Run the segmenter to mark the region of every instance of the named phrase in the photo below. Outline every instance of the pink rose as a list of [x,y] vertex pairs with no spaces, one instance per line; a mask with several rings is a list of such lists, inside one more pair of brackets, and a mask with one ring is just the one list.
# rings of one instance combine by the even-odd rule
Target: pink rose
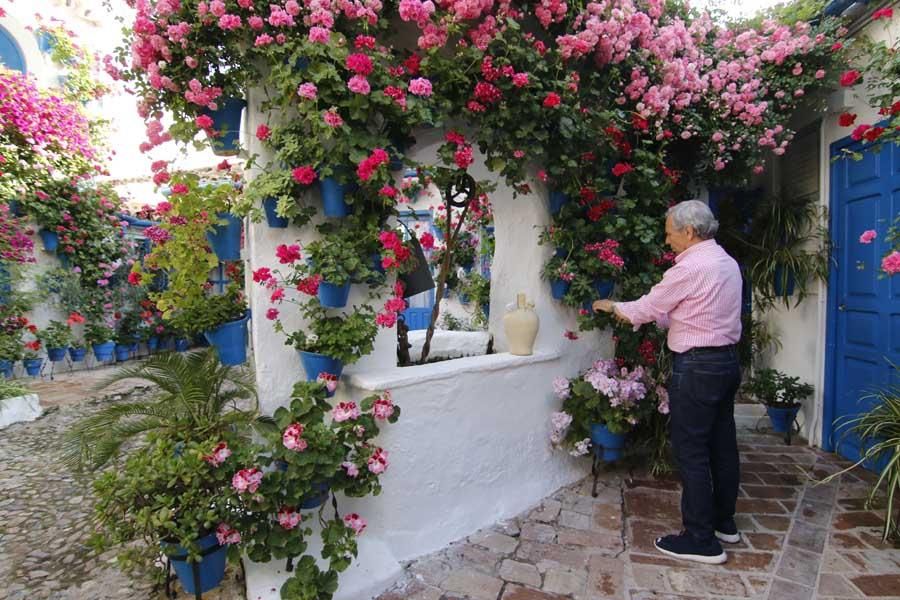
[[343,422],[349,420],[356,420],[360,415],[360,411],[355,402],[341,402],[332,410],[332,417],[335,422]]
[[428,79],[419,77],[410,81],[409,86],[409,92],[412,94],[423,97],[430,97],[432,94],[432,84]]
[[874,230],[865,230],[861,235],[859,239],[859,243],[864,244],[870,244],[877,236],[877,232]]
[[262,482],[263,474],[259,469],[254,467],[254,468],[243,469],[234,474],[232,481],[232,485],[235,490],[240,493],[247,491],[254,494]]
[[890,275],[894,275],[900,272],[900,251],[894,251],[882,259],[881,267],[883,271]]
[[301,438],[304,431],[303,425],[299,423],[294,423],[285,429],[282,437],[283,445],[290,450],[300,452],[304,451],[308,447],[307,441]]

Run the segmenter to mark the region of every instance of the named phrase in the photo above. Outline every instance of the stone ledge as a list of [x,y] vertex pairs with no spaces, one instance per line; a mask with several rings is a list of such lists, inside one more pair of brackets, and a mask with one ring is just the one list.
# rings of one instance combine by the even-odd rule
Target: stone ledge
[[43,411],[39,403],[39,399],[37,394],[32,393],[4,399],[0,399],[0,430],[15,423],[33,421],[40,417]]
[[541,351],[528,356],[516,356],[506,353],[467,357],[427,364],[408,367],[396,367],[372,371],[345,374],[348,384],[360,389],[373,391],[406,387],[422,383],[453,378],[464,373],[481,373],[525,367],[535,364],[559,360],[561,356],[560,351]]

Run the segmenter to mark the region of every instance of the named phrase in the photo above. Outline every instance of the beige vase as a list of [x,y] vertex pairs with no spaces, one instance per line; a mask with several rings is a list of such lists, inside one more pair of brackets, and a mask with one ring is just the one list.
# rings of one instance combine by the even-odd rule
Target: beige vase
[[518,293],[517,298],[517,307],[504,315],[503,320],[506,337],[509,344],[509,351],[512,355],[527,356],[532,354],[534,344],[539,327],[539,318],[535,312],[533,303],[526,303],[525,293]]

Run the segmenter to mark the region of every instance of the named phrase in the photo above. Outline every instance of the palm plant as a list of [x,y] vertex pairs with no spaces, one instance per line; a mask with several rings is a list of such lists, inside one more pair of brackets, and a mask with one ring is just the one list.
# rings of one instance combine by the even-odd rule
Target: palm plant
[[[900,542],[900,509],[895,517],[900,486],[900,384],[895,383],[865,396],[861,400],[871,402],[874,406],[866,412],[850,417],[837,420],[837,429],[843,430],[842,436],[851,435],[858,436],[864,452],[858,461],[849,467],[827,478],[822,482],[828,482],[861,465],[876,465],[880,470],[878,479],[872,486],[866,505],[867,509],[875,503],[882,490],[886,496],[886,512],[883,533],[883,540],[891,539],[896,542]],[[900,371],[900,367],[894,366],[895,370]]]
[[[238,432],[261,419],[257,415],[257,398],[252,374],[220,364],[213,349],[182,354],[173,352],[155,355],[142,364],[122,369],[98,385],[98,391],[124,379],[138,379],[148,382],[158,389],[154,397],[145,401],[114,404],[79,422],[66,434],[64,441],[64,462],[72,468],[97,470],[118,455],[123,444],[151,431],[161,432],[183,442],[209,439],[225,431]],[[251,407],[242,407],[248,400]]]

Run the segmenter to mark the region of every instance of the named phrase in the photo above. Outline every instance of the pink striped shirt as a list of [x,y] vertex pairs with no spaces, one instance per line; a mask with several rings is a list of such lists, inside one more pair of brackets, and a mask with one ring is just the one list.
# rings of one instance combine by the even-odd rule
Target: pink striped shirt
[[655,320],[660,327],[668,327],[667,345],[673,352],[683,352],[696,347],[721,346],[737,343],[741,335],[741,317],[742,281],[738,264],[713,240],[707,240],[689,247],[675,258],[675,265],[666,271],[662,280],[637,301],[616,303],[617,310],[628,318],[636,327]]

